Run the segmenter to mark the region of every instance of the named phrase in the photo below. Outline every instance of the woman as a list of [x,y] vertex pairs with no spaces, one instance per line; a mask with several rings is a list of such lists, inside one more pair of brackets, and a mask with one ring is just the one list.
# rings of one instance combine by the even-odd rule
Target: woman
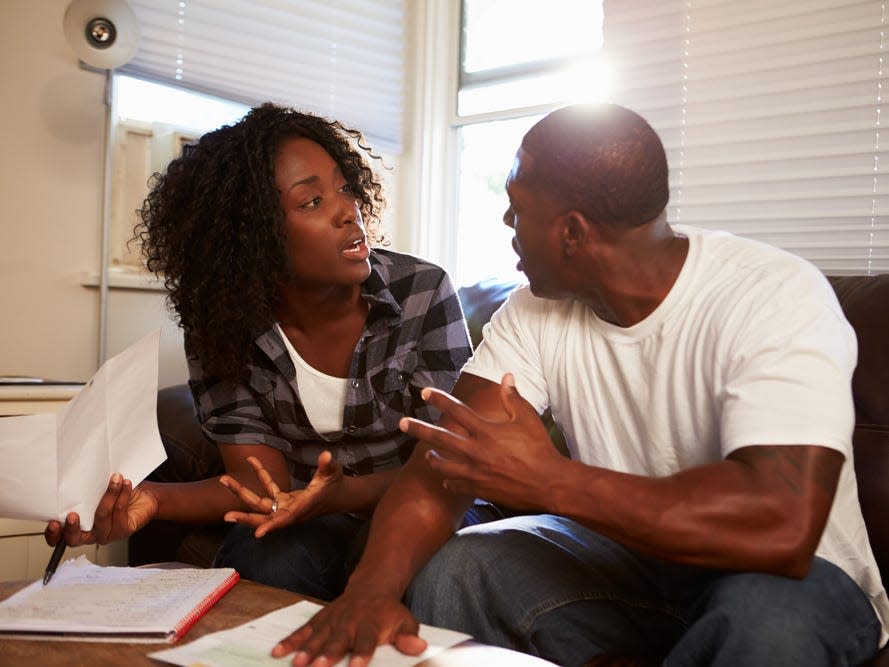
[[428,384],[450,390],[471,349],[459,302],[445,271],[425,261],[368,245],[377,238],[382,189],[363,156],[371,155],[358,132],[319,117],[267,104],[252,110],[240,122],[206,134],[155,178],[136,228],[149,269],[164,279],[170,303],[184,329],[192,395],[205,433],[219,446],[227,475],[192,483],[168,484],[146,481],[134,488],[115,474],[98,508],[92,531],[81,531],[76,513],[47,525],[46,538],[53,545],[63,536],[68,544],[104,543],[131,535],[153,519],[202,522],[236,520],[217,556],[216,565],[234,567],[245,577],[327,600],[339,595],[361,545],[366,518],[415,444],[397,428],[402,415],[430,416],[419,394]]

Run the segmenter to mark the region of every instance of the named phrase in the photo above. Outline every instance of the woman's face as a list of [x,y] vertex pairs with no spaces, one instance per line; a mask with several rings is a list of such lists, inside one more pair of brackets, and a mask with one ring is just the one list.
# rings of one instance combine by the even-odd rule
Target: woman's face
[[283,140],[274,161],[276,183],[285,215],[284,234],[294,282],[308,285],[315,284],[320,286],[361,284],[370,274],[369,251],[358,199],[351,193],[339,166],[320,144],[305,138],[298,137]]

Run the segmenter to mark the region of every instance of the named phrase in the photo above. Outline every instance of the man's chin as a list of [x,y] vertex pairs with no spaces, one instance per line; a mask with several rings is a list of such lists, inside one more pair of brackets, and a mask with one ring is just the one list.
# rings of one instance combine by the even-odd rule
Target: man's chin
[[535,297],[542,298],[553,298],[549,292],[537,281],[527,278],[529,286],[530,291]]

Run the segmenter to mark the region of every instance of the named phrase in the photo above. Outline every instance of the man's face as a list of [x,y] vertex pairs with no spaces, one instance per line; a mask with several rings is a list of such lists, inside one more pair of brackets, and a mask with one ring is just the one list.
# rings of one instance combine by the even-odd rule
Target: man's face
[[558,214],[555,203],[536,186],[532,174],[533,156],[520,147],[516,155],[512,169],[507,178],[506,189],[509,200],[509,206],[503,215],[503,222],[515,232],[512,245],[519,258],[516,268],[527,276],[533,294],[545,298],[560,298],[566,295],[558,286],[559,272],[561,267],[558,228],[554,221]]

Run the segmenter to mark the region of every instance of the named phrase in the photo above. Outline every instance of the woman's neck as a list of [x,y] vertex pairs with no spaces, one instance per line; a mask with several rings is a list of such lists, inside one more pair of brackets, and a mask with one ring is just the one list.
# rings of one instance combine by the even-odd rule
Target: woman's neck
[[279,288],[279,301],[275,311],[276,318],[282,326],[293,327],[305,332],[316,332],[331,325],[336,326],[357,316],[364,317],[367,312],[367,302],[363,299],[360,285],[306,286],[288,285]]

